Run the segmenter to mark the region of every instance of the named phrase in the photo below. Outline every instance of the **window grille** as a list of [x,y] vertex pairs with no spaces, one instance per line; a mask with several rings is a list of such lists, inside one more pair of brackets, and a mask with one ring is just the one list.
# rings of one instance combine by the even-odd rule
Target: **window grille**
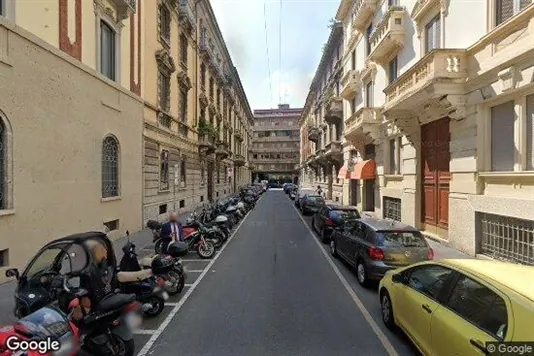
[[104,139],[102,149],[102,197],[104,198],[115,197],[119,195],[119,182],[118,178],[119,174],[119,148],[118,141],[113,136],[109,136]]
[[401,221],[401,199],[389,197],[383,197],[383,204],[384,208],[383,213],[384,219],[392,219],[397,221]]

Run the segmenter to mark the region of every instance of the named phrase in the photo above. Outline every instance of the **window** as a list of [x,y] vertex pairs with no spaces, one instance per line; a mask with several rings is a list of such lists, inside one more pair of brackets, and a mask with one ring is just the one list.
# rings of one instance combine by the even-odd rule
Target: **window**
[[527,165],[526,169],[532,171],[534,170],[534,94],[533,94],[526,97],[526,104],[527,106],[526,111],[527,113],[526,118],[527,122],[526,124],[527,134],[526,132],[527,152],[526,154],[527,158]]
[[187,90],[181,90],[180,93],[180,118],[183,123],[187,123],[188,122],[187,118],[188,100]]
[[167,204],[161,204],[163,205],[159,205],[159,215],[161,215],[167,213]]
[[370,108],[373,107],[373,85],[372,81],[369,81],[366,85],[365,91],[365,95],[366,107]]
[[388,6],[396,6],[397,4],[397,0],[388,0]]
[[214,81],[212,76],[209,80],[209,93],[210,99],[213,99],[214,91]]
[[102,198],[118,197],[119,193],[119,147],[118,140],[112,136],[108,136],[103,140],[102,149]]
[[205,182],[205,162],[203,161],[201,161],[200,168],[200,178],[201,184],[204,184]]
[[371,52],[371,40],[372,28],[372,24],[367,28],[366,33],[366,51],[365,53],[367,58]]
[[5,16],[5,8],[6,4],[4,3],[7,1],[3,0],[0,0],[0,16]]
[[171,28],[171,14],[167,7],[164,5],[160,5],[159,7],[160,15],[159,13],[160,21],[159,25],[160,31],[160,38],[164,40],[168,46],[169,44],[170,46]]
[[188,41],[185,35],[183,34],[181,34],[180,39],[180,53],[181,61],[183,65],[187,66],[188,60]]
[[200,71],[201,69],[201,86],[204,87],[205,87],[206,77],[206,67],[204,63],[202,63],[201,66]]
[[394,57],[389,63],[388,76],[389,74],[389,84],[393,83],[397,78],[398,76],[398,57]]
[[460,316],[479,328],[495,336],[500,340],[503,340],[507,331],[507,311],[505,302],[500,296],[481,284],[465,276],[461,276],[455,286],[446,305]]
[[162,150],[160,154],[160,190],[165,190],[169,189],[169,151],[167,150]]
[[425,54],[433,50],[433,49],[440,48],[441,44],[440,45],[441,39],[441,21],[439,14],[433,18],[425,27]]
[[119,220],[117,219],[109,221],[108,221],[104,223],[104,226],[110,231],[114,231],[119,229]]
[[433,299],[437,299],[445,283],[452,273],[451,270],[441,266],[435,265],[427,265],[423,267],[416,267],[409,272],[408,285],[411,288]]
[[180,183],[182,187],[185,187],[186,185],[186,156],[182,156],[180,168]]
[[221,171],[220,164],[218,164],[217,167],[217,184],[220,184],[220,175]]
[[351,54],[351,70],[355,70],[356,68],[356,50],[353,50]]
[[170,85],[170,78],[167,74],[160,70],[159,73],[159,103],[160,109],[166,112],[169,110]]
[[508,102],[491,108],[491,122],[490,126],[491,134],[491,171],[514,171],[515,142],[514,137],[515,105],[514,101]]
[[401,155],[402,139],[399,137],[390,139],[389,144],[389,174],[395,175],[396,174],[401,174],[402,171],[401,166]]
[[422,234],[418,231],[382,231],[377,233],[377,246],[394,247],[404,247],[408,248],[413,247],[428,247],[425,239]]
[[116,35],[113,29],[105,22],[101,20],[100,25],[100,72],[107,77],[112,80],[116,80]]
[[497,26],[506,21],[524,9],[531,4],[531,0],[495,0],[495,8],[496,26]]

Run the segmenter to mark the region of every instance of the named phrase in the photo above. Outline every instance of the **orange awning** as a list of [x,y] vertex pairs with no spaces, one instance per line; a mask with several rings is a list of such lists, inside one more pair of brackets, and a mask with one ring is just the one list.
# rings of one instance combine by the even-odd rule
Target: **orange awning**
[[375,179],[376,175],[376,162],[373,160],[367,160],[358,163],[354,166],[354,170],[350,173],[350,179],[357,180],[370,180]]
[[350,176],[350,172],[348,172],[348,170],[347,166],[342,166],[340,170],[339,169],[338,178],[341,179],[348,179]]

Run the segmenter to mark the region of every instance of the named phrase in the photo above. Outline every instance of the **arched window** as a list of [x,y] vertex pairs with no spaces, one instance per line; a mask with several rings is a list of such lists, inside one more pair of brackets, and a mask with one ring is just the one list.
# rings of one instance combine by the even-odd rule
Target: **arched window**
[[103,140],[102,149],[102,198],[119,197],[119,144],[117,139],[113,136],[108,136]]
[[3,121],[0,117],[0,210],[6,209],[7,205],[6,189],[7,173],[7,146],[7,130]]

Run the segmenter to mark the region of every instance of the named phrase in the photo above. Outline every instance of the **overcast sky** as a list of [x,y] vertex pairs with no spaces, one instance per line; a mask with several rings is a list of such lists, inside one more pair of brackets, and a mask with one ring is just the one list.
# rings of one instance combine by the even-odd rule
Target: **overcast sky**
[[[238,71],[252,109],[269,108],[276,107],[280,101],[289,104],[293,107],[302,107],[321,55],[321,49],[329,34],[329,19],[335,16],[339,4],[339,0],[282,0],[282,8],[280,12],[280,0],[210,0],[233,61]],[[280,33],[282,34],[281,47],[281,66],[279,58]],[[267,47],[266,42],[265,19],[267,23]]]

